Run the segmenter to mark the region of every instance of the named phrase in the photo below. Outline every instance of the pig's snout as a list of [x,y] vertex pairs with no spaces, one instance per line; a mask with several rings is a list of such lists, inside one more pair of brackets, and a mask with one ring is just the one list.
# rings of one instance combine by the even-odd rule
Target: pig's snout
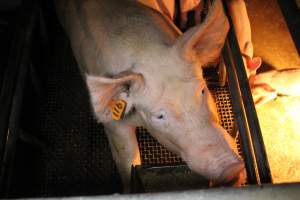
[[206,167],[207,174],[208,176],[207,177],[211,182],[213,186],[226,185],[233,185],[238,186],[242,184],[237,182],[243,182],[243,173],[245,170],[244,164],[243,162],[237,155],[233,154],[228,154],[230,155],[222,155],[224,156],[215,160],[211,160]]
[[211,185],[212,186],[214,187],[222,185],[222,186],[226,185],[235,186],[241,186],[245,181],[245,168],[243,163],[241,162],[233,164],[232,165],[227,167],[216,180],[212,180]]
[[211,186],[241,186],[245,181],[246,176],[245,175],[245,167],[243,161],[239,157],[234,151],[230,151],[223,154],[219,152],[217,153],[220,155],[216,156],[208,157],[206,153],[203,158],[202,156],[198,156],[198,160],[194,159],[196,157],[192,155],[186,157],[186,161],[190,168],[194,171],[202,175],[211,182]]

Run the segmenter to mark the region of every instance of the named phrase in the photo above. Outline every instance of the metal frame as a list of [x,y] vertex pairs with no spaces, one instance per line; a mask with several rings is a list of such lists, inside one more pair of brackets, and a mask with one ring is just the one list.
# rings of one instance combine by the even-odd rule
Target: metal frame
[[289,30],[293,40],[298,53],[299,55],[300,53],[300,10],[300,6],[299,8],[295,0],[288,0],[290,1],[282,0],[277,0],[277,2],[280,7],[282,13],[284,17]]
[[4,76],[3,84],[0,92],[0,103],[1,107],[0,118],[0,191],[0,197],[5,196],[9,189],[10,181],[14,164],[14,158],[16,147],[16,143],[19,137],[20,132],[19,127],[22,106],[25,83],[28,76],[28,72],[30,65],[30,53],[33,36],[33,32],[36,25],[37,17],[39,6],[34,0],[30,0],[30,2],[24,1],[17,20],[11,49],[10,50],[10,54],[8,66]]
[[[229,16],[228,17],[231,25],[224,48],[224,59],[228,75],[229,87],[232,95],[233,109],[235,114],[240,135],[241,136],[242,148],[245,155],[245,160],[248,177],[250,184],[259,183],[272,183],[272,179],[269,165],[261,131],[259,123],[248,80],[238,43],[235,35],[233,26]],[[225,3],[224,4],[226,12],[229,13]]]
[[[18,127],[19,119],[22,103],[23,89],[26,78],[28,67],[30,68],[29,55],[34,28],[36,24],[39,9],[38,4],[31,0],[32,5],[26,1],[25,8],[20,17],[22,19],[16,32],[14,43],[10,53],[11,55],[9,67],[4,77],[2,89],[0,95],[0,103],[1,107],[0,118],[0,160],[1,164],[0,190],[0,194],[5,194],[9,188],[9,179],[14,159],[15,144],[19,134]],[[224,58],[227,68],[229,85],[232,96],[233,106],[241,139],[243,151],[245,155],[245,159],[249,182],[250,184],[265,183],[271,183],[272,181],[269,166],[261,132],[250,90],[248,83],[247,77],[233,28],[231,28],[224,49]],[[274,192],[272,188],[278,189],[278,195],[283,187],[285,191],[299,193],[299,184],[294,185],[282,186],[273,186],[265,190],[269,194]],[[185,192],[190,196],[185,199],[192,199],[197,195],[201,196],[206,193],[210,193],[218,190],[212,190],[205,192],[201,191],[195,192]],[[120,197],[125,199],[133,197],[137,199],[156,198],[162,195],[144,195],[140,196],[126,196]],[[164,196],[175,197],[179,194],[175,192]],[[223,197],[225,193],[232,194],[231,190],[227,190],[219,197]],[[119,199],[118,196],[111,196],[110,199]],[[244,192],[252,195],[251,192]],[[248,191],[248,188],[242,190]],[[207,195],[207,199],[211,198]],[[257,191],[262,188],[257,188]]]
[[[97,196],[75,197],[63,197],[49,198],[52,200],[171,200],[169,199],[176,200],[204,200],[231,200],[235,199],[252,200],[298,200],[300,195],[300,184],[280,184],[282,185],[277,185],[255,186],[251,186],[243,188],[221,188],[205,190],[196,190],[175,192],[155,193],[135,194],[131,194],[123,195],[117,194]],[[33,198],[36,200],[43,200],[46,198]]]

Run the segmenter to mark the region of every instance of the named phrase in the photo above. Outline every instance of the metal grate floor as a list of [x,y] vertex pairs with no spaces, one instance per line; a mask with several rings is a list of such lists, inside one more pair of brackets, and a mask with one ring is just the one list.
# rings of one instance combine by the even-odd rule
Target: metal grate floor
[[40,145],[29,144],[21,140],[17,142],[16,162],[9,193],[9,197],[13,198],[20,197],[42,197],[95,195],[116,193],[121,191],[121,185],[119,176],[114,162],[112,158],[108,142],[102,125],[97,123],[93,116],[89,101],[88,94],[85,84],[81,76],[67,39],[66,38],[59,27],[55,27],[53,33],[56,37],[51,43],[44,61],[38,65],[33,63],[38,73],[42,88],[42,95],[37,97],[35,93],[31,91],[33,87],[29,83],[23,105],[22,128],[24,132],[39,139]]
[[137,136],[139,144],[140,151],[141,157],[141,164],[144,165],[151,165],[155,166],[164,165],[176,165],[181,164],[183,163],[182,159],[175,154],[169,151],[157,142],[157,140],[152,137],[145,128],[141,127],[137,127]]

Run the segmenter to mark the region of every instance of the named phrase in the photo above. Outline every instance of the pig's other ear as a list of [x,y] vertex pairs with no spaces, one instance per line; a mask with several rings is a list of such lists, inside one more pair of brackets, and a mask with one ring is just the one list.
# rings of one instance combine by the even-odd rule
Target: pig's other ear
[[109,78],[97,76],[86,75],[86,81],[88,88],[91,102],[94,113],[98,122],[106,123],[112,121],[112,118],[110,106],[112,100],[117,99],[121,99],[126,101],[127,103],[125,114],[126,115],[133,107],[132,97],[131,97],[130,93],[135,92],[144,84],[143,76],[141,74],[131,73],[123,73],[113,78]]
[[180,55],[183,55],[186,60],[193,61],[198,60],[203,65],[214,61],[219,55],[223,47],[229,28],[229,23],[227,18],[224,12],[223,6],[221,0],[214,0],[209,12],[204,22],[195,27],[192,28],[179,37],[175,44],[175,48],[179,50]]

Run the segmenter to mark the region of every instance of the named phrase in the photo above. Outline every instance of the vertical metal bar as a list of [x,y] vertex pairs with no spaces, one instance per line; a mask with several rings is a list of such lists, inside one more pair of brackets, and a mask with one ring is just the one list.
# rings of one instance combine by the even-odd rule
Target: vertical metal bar
[[300,7],[297,6],[296,0],[288,0],[290,1],[284,0],[277,0],[278,4],[279,5],[286,22],[287,25],[289,29],[289,31],[295,44],[298,54],[300,54]]
[[16,143],[19,136],[19,131],[18,131],[21,113],[24,89],[26,79],[28,70],[30,56],[32,37],[37,18],[38,4],[36,0],[30,0],[23,4],[20,16],[18,16],[19,21],[17,26],[12,48],[10,53],[8,69],[6,75],[3,89],[0,94],[0,106],[2,102],[8,106],[5,110],[5,115],[0,115],[0,164],[1,162],[0,171],[0,197],[4,195],[8,196],[10,179],[14,168],[14,156],[16,148]]
[[[267,156],[259,123],[258,119],[249,84],[248,85],[248,80],[242,58],[237,39],[235,35],[234,30],[231,19],[229,18],[230,23],[231,27],[228,34],[227,38],[229,42],[228,43],[232,56],[232,61],[234,65],[236,72],[238,83],[240,90],[242,101],[245,111],[246,117],[248,124],[254,152],[259,176],[261,183],[271,183],[272,181],[269,164],[267,158]],[[226,11],[228,14],[228,10],[225,4]]]
[[230,48],[228,40],[226,40],[225,45],[223,51],[223,56],[225,64],[227,70],[228,82],[230,91],[232,98],[233,109],[237,123],[238,128],[241,140],[241,147],[244,155],[245,167],[246,167],[248,183],[251,184],[257,184],[258,182],[258,178],[256,174],[255,165],[255,158],[253,157],[251,145],[251,140],[249,136],[246,117],[245,112],[242,106],[242,101],[237,79],[234,69],[234,63],[232,62],[232,58],[230,54]]
[[248,80],[238,44],[232,27],[229,32],[228,37],[231,48],[232,55],[234,59],[235,68],[242,96],[242,99],[245,109],[251,137],[257,164],[257,167],[261,183],[271,183],[272,181],[269,165],[266,152],[260,127],[258,119],[249,84],[248,85]]
[[26,64],[21,64],[20,70],[18,78],[16,82],[17,82],[16,88],[12,104],[12,107],[9,119],[9,129],[6,141],[4,153],[3,158],[3,166],[1,170],[1,178],[4,182],[3,190],[3,194],[7,197],[9,193],[10,190],[11,180],[13,173],[17,143],[19,136],[20,131],[18,130],[20,126],[20,120],[23,100],[24,92],[24,88],[26,80],[28,67]]

